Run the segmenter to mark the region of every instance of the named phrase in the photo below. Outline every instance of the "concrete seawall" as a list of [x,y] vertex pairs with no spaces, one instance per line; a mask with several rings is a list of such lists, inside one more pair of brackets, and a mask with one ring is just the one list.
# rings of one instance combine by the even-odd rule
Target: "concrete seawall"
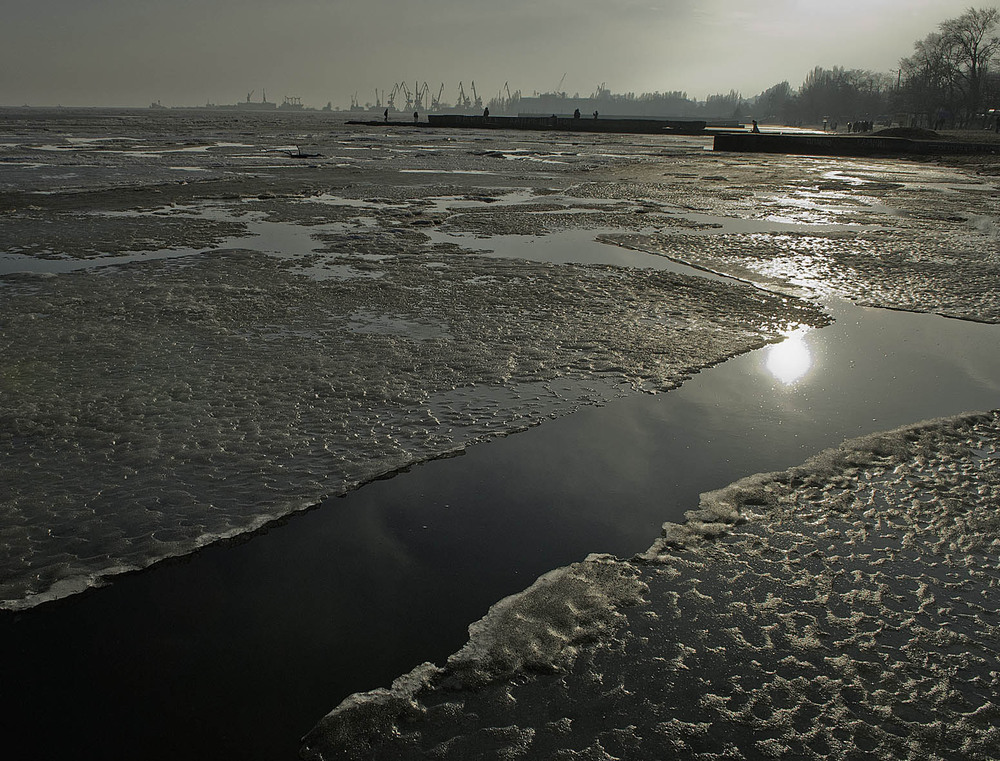
[[873,135],[803,135],[748,133],[728,133],[715,135],[713,148],[717,151],[777,153],[809,155],[858,156],[877,156],[915,154],[924,155],[950,155],[993,154],[1000,152],[1000,145],[982,143],[940,140],[923,140]]
[[578,118],[558,116],[508,116],[492,117],[457,115],[428,115],[429,126],[450,127],[532,130],[556,130],[586,132],[603,132],[649,134],[668,132],[701,133],[705,130],[706,121],[612,118],[605,119],[595,118]]
[[704,120],[675,120],[583,117],[579,118],[560,116],[499,116],[432,114],[427,116],[427,121],[351,121],[347,123],[371,126],[409,126],[439,128],[534,130],[552,130],[578,132],[619,133],[632,134],[704,134],[707,124]]

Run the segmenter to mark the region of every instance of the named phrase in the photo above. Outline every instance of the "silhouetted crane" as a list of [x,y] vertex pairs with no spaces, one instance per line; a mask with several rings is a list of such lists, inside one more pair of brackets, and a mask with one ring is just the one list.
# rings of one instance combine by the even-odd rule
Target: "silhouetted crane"
[[471,102],[464,90],[463,83],[460,81],[458,99],[456,104],[460,109],[467,110],[470,108]]
[[413,107],[413,96],[406,84],[404,80],[400,82],[400,87],[406,99],[405,112],[410,112]]
[[395,101],[395,97],[401,91],[400,84],[396,83],[393,88],[386,100],[386,104],[390,110],[396,111]]
[[424,110],[424,106],[425,98],[429,98],[429,85],[425,82],[422,86],[415,82],[415,89],[414,106],[415,110],[420,111]]

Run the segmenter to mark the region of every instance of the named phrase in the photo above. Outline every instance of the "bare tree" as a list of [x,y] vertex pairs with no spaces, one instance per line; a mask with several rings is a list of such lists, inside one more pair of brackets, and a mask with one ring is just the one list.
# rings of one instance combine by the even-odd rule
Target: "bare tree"
[[990,76],[990,66],[1000,53],[1000,39],[996,34],[1000,21],[1000,10],[995,8],[983,9],[970,8],[959,17],[942,22],[937,33],[933,33],[915,44],[914,55],[899,62],[901,70],[906,79],[906,89],[909,105],[913,111],[926,116],[930,124],[940,126],[957,118],[966,125],[983,110],[983,102]]
[[963,97],[966,118],[972,118],[981,111],[984,86],[991,62],[1000,52],[1000,38],[995,33],[1000,22],[1000,10],[995,8],[978,10],[971,8],[958,18],[943,22],[940,27],[943,38],[950,49],[951,61],[956,78],[956,83]]
[[874,121],[888,110],[888,94],[891,80],[887,75],[865,70],[850,70],[835,66],[830,71],[817,66],[806,77],[799,91],[798,107],[804,119],[814,123],[825,117],[845,121],[863,120]]
[[933,33],[914,44],[914,54],[900,62],[902,76],[905,80],[905,103],[913,113],[919,114],[929,126],[939,126],[956,107],[955,68],[949,44],[941,33]]
[[759,120],[791,124],[798,120],[796,95],[787,81],[783,81],[766,90],[755,98],[753,105],[754,111]]

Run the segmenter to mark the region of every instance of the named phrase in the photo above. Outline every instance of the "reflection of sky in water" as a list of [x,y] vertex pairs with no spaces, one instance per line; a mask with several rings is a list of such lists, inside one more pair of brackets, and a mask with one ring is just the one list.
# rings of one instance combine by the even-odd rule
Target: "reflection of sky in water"
[[[786,215],[770,214],[764,219],[732,217],[684,210],[671,210],[672,214],[700,225],[711,225],[709,229],[680,230],[686,234],[698,236],[712,236],[722,234],[749,234],[795,232],[835,232],[839,233],[862,231],[868,229],[879,229],[879,225],[848,224],[833,222],[830,217],[818,216],[814,219],[797,219]],[[796,204],[802,206],[805,202]]]
[[[347,224],[339,222],[308,226],[267,220],[264,213],[255,211],[239,215],[226,208],[191,205],[183,206],[161,207],[149,212],[132,210],[94,212],[96,216],[135,218],[147,216],[191,216],[226,222],[246,222],[247,234],[228,237],[218,243],[196,248],[185,246],[152,250],[137,250],[126,254],[83,258],[59,257],[42,258],[38,256],[0,252],[0,275],[15,273],[57,273],[127,264],[133,262],[193,256],[220,249],[234,248],[252,250],[285,258],[293,258],[314,252],[320,245],[314,236],[324,233],[344,233],[353,230]],[[349,267],[340,270],[328,268],[322,271],[313,269],[310,273],[327,278],[338,274],[349,277],[358,276]]]
[[456,243],[478,255],[500,258],[524,259],[555,264],[602,264],[643,269],[655,269],[731,283],[732,279],[692,267],[658,254],[627,248],[598,239],[602,233],[617,233],[610,230],[565,230],[543,236],[527,235],[498,235],[482,238],[472,233],[460,233],[429,230],[426,233],[434,243]]

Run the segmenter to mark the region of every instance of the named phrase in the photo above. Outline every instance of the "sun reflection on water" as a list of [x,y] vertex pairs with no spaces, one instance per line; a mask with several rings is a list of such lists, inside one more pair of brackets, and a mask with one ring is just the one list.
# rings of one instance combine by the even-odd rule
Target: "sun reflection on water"
[[808,345],[805,340],[805,335],[809,328],[800,328],[791,332],[784,341],[771,347],[767,352],[765,366],[775,379],[786,385],[791,385],[802,379],[812,367],[812,356]]

